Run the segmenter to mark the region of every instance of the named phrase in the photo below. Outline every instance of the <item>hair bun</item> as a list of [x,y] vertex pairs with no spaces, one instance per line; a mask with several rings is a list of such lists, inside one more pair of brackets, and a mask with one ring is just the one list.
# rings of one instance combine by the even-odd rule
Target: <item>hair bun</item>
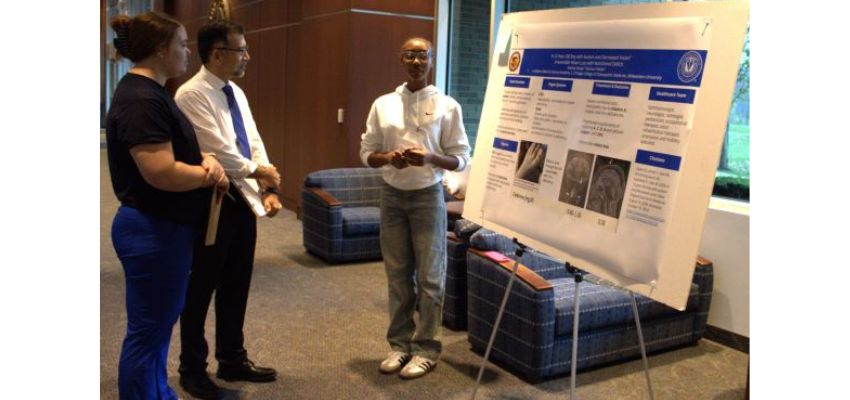
[[131,19],[125,15],[120,15],[112,21],[111,25],[117,36],[113,39],[113,43],[120,56],[127,58],[131,58],[129,40],[129,32]]

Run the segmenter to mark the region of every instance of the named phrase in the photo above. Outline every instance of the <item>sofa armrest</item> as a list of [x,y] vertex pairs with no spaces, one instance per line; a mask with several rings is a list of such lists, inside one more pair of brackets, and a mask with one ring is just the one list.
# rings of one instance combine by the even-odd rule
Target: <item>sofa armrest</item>
[[702,300],[706,300],[710,302],[713,290],[713,265],[712,261],[697,255],[695,268],[692,282],[699,286],[699,293],[701,297],[701,303],[700,301],[701,306],[705,306],[705,310],[707,311],[707,304],[703,304]]
[[697,284],[699,288],[699,305],[697,310],[694,311],[697,313],[694,324],[694,341],[699,340],[704,333],[707,323],[708,316],[712,299],[713,289],[713,264],[711,260],[698,256],[696,260],[696,266],[693,277],[693,283]]
[[342,208],[339,200],[328,203],[329,198],[323,197],[322,193],[328,193],[318,188],[304,187],[301,193],[302,217],[302,226],[305,244],[310,244],[316,252],[337,253],[341,251],[342,235]]
[[322,200],[326,204],[331,207],[336,206],[341,206],[342,202],[337,199],[330,193],[319,188],[315,187],[306,187],[305,190],[310,192]]
[[[519,365],[521,374],[531,376],[538,372],[551,362],[555,335],[556,311],[554,286],[544,281],[548,288],[543,290],[542,279],[535,273],[523,266],[518,268],[517,274],[518,278],[512,287],[495,341],[492,355],[493,359],[505,362],[512,360]],[[511,275],[513,260],[505,262],[497,262],[483,252],[469,247],[467,254],[468,339],[473,348],[482,350],[486,347]],[[528,281],[538,281],[533,284]]]
[[[532,288],[537,291],[551,290],[553,289],[552,285],[539,275],[532,270],[521,264],[517,268],[517,278],[529,285]],[[468,251],[489,260],[503,268],[509,273],[513,272],[514,260],[507,260],[501,261],[496,259],[486,252],[469,247]]]

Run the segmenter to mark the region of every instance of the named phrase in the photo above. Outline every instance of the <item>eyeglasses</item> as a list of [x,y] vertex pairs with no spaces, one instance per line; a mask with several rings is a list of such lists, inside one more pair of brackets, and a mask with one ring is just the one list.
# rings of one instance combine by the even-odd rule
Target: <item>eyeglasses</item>
[[219,47],[215,49],[220,50],[224,50],[228,51],[239,52],[241,56],[249,52],[249,48],[247,46],[242,48],[237,48]]
[[402,51],[401,54],[403,61],[408,62],[413,62],[416,58],[421,62],[426,62],[430,58],[431,54],[431,50],[425,51],[413,51],[407,50],[409,51]]

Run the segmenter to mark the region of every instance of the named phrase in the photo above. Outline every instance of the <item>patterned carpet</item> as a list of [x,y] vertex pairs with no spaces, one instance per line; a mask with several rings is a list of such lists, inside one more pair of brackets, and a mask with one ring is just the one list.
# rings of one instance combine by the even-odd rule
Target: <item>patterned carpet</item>
[[[246,345],[250,357],[260,365],[274,367],[280,372],[277,382],[261,384],[217,382],[226,389],[223,399],[469,399],[482,357],[470,351],[464,332],[443,331],[444,353],[435,371],[421,379],[405,381],[394,375],[384,376],[376,369],[388,350],[384,337],[388,318],[386,314],[386,280],[381,262],[360,263],[330,266],[306,253],[301,243],[301,225],[293,213],[286,211],[277,217],[260,221],[254,274],[245,327]],[[703,340],[697,345],[651,356],[649,360],[655,399],[743,399],[749,355],[707,340]],[[101,264],[100,268],[101,346],[101,399],[117,399],[117,362],[126,324],[123,273],[112,247],[109,231],[117,204],[111,188],[104,150],[101,150]],[[578,373],[577,397],[584,399],[648,399],[641,360]],[[532,385],[489,363],[477,399],[564,399],[569,397],[569,376]],[[183,399],[192,398],[179,389],[177,363],[179,348],[179,329],[176,325],[169,355],[169,383]],[[207,325],[208,342],[214,333],[214,314],[211,310]],[[214,374],[215,363],[212,359],[210,371]]]

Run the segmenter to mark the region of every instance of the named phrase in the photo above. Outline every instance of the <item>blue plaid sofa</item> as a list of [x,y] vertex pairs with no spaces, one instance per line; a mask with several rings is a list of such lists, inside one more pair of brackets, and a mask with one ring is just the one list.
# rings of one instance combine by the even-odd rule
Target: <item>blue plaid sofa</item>
[[341,168],[322,170],[307,174],[301,193],[302,207],[303,241],[305,248],[310,252],[331,263],[381,258],[379,235],[381,189],[383,182],[380,169],[364,168]]
[[[569,373],[571,366],[572,334],[575,281],[562,262],[530,248],[523,256],[490,357],[493,362],[532,382]],[[641,357],[631,304],[631,295],[612,287],[589,282],[593,277],[589,276],[579,285],[580,299],[580,319],[577,370]],[[470,236],[466,262],[468,307],[468,338],[473,350],[484,353],[512,270],[513,261],[499,261],[487,251],[497,251],[515,260],[515,246],[510,239],[487,229],[479,229]],[[710,261],[699,257],[686,308],[681,312],[643,296],[636,296],[646,348],[649,353],[696,343],[704,333],[711,301],[713,282],[713,267]]]

